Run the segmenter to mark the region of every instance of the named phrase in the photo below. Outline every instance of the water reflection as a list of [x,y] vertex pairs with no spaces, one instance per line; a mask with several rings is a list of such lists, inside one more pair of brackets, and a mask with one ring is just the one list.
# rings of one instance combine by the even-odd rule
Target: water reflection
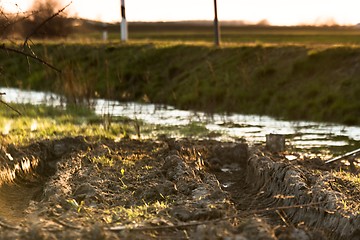
[[60,106],[61,104],[61,100],[60,96],[49,92],[39,92],[35,91],[21,90],[14,88],[0,88],[0,93],[4,93],[6,94],[2,96],[2,99],[6,102],[11,103],[9,102],[18,103],[30,103],[35,105],[40,104],[45,104],[51,106]]
[[[222,133],[222,139],[232,139],[243,138],[255,143],[264,142],[266,134],[274,133],[286,135],[290,145],[300,148],[343,147],[349,147],[349,150],[357,148],[360,140],[360,127],[351,126],[347,126],[336,124],[320,123],[300,121],[284,121],[265,116],[235,114],[227,115],[216,114],[210,116],[207,114],[199,112],[180,110],[170,106],[162,105],[133,103],[133,102],[124,103],[100,99],[94,101],[95,110],[97,114],[111,114],[115,116],[126,116],[135,119],[135,118],[152,124],[169,125],[175,126],[180,125],[186,125],[195,122],[203,122],[208,130]],[[5,92],[4,101],[18,103],[44,104],[54,106],[62,105],[61,97],[55,94],[43,92],[27,91],[11,88],[0,88],[0,92]]]

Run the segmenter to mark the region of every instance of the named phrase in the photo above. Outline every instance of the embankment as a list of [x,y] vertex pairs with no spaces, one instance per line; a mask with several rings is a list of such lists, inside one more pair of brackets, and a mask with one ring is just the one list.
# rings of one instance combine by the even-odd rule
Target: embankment
[[1,71],[0,82],[2,86],[41,90],[50,90],[66,95],[69,101],[76,102],[80,99],[95,97],[109,98],[124,101],[131,100],[170,104],[183,109],[195,109],[210,112],[236,112],[250,114],[270,115],[281,118],[333,122],[355,125],[360,125],[360,48],[344,46],[311,47],[290,45],[254,46],[239,45],[217,48],[204,44],[191,45],[187,44],[159,44],[139,43],[121,44],[117,43],[107,44],[96,44],[92,43],[74,44],[47,43],[33,46],[32,50],[39,56],[62,70],[61,74],[31,60],[27,60],[24,56],[1,51],[0,60]]

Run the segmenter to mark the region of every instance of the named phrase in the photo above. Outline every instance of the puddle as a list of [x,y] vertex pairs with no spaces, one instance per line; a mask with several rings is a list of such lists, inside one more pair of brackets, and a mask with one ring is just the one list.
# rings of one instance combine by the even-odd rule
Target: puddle
[[224,188],[228,188],[234,184],[236,183],[234,182],[225,182],[227,183],[223,183],[220,185]]
[[[95,112],[100,115],[106,114],[110,114],[114,116],[126,116],[135,119],[142,120],[148,123],[153,124],[177,126],[187,125],[194,122],[199,122],[204,123],[206,128],[211,131],[223,133],[220,137],[215,140],[233,140],[244,137],[247,141],[255,143],[263,143],[267,134],[273,133],[286,135],[287,144],[298,149],[308,149],[335,148],[340,152],[350,151],[360,147],[360,127],[335,124],[299,121],[284,121],[265,116],[234,114],[227,115],[215,114],[210,116],[206,113],[200,112],[180,110],[171,106],[152,104],[144,104],[129,102],[108,101],[103,99],[94,100]],[[7,94],[1,98],[7,102],[20,103],[43,104],[54,106],[64,105],[61,96],[51,93],[31,91],[27,91],[11,88],[0,88],[0,92],[4,92]]]
[[285,158],[290,161],[293,161],[298,159],[298,157],[293,155],[285,155]]

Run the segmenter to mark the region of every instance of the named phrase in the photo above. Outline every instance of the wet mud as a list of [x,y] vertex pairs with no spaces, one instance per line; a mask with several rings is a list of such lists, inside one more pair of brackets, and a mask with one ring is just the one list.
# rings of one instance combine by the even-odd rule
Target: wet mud
[[326,166],[320,158],[308,158],[298,155],[296,160],[289,161],[283,153],[271,153],[263,146],[252,146],[245,142],[231,143],[206,140],[174,139],[136,140],[124,139],[118,142],[108,139],[78,137],[36,142],[27,146],[10,145],[1,149],[0,188],[0,239],[318,239],[360,239],[358,207],[359,198],[356,186],[336,176],[333,170],[349,171],[341,162]]

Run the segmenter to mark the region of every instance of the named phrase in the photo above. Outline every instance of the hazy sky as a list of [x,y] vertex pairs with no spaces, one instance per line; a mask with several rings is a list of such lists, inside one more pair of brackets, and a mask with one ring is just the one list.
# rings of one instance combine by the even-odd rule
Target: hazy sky
[[[355,24],[360,22],[360,0],[217,0],[218,4],[218,12],[219,20],[243,20],[254,23],[267,19],[270,24],[277,25],[285,25],[308,24],[316,23],[321,24],[335,21],[340,24]],[[213,20],[214,0],[125,0],[126,14],[128,21],[162,21],[185,20]],[[72,5],[68,12],[75,13],[80,17],[95,19],[105,21],[120,21],[120,0],[72,0]],[[31,4],[31,0],[0,0],[0,3],[8,9],[16,4],[22,10],[26,10],[27,6]],[[62,0],[63,5],[68,4],[71,0]]]

